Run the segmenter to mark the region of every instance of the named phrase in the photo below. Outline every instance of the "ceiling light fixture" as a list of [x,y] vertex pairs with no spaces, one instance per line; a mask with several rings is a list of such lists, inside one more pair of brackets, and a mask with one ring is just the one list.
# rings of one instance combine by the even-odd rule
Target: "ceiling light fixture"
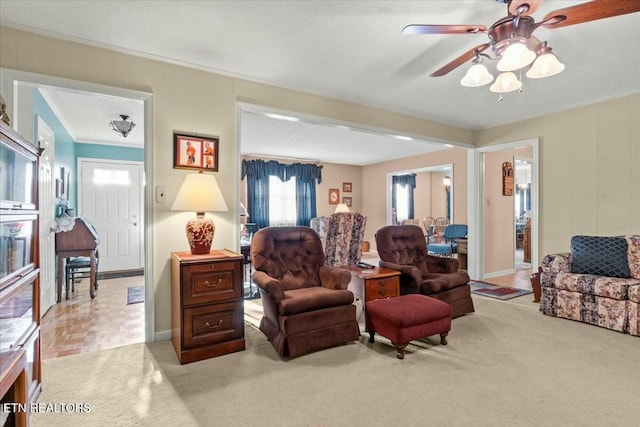
[[[625,0],[617,2],[606,2],[602,0],[593,0],[555,10],[546,14],[542,20],[536,21],[532,14],[540,8],[544,0],[495,0],[507,6],[507,14],[489,26],[477,25],[409,24],[402,29],[402,34],[465,34],[474,35],[485,32],[489,40],[468,50],[432,73],[430,77],[439,77],[445,75],[473,58],[473,63],[471,68],[460,81],[462,86],[473,87],[489,84],[493,79],[481,62],[479,55],[498,61],[497,70],[503,72],[524,71],[525,67],[532,66],[526,73],[527,77],[534,79],[552,76],[563,71],[565,67],[551,51],[546,42],[542,42],[532,34],[539,27],[551,29],[640,12],[640,0]],[[491,88],[497,90],[521,88],[522,84],[515,81],[510,74],[501,77]],[[488,49],[493,52],[493,58],[481,53]],[[608,3],[616,3],[616,7],[611,7]]]
[[483,63],[482,57],[491,58],[485,54],[481,54],[477,53],[472,66],[467,72],[464,77],[460,80],[461,85],[468,87],[475,87],[482,86],[491,82],[495,78],[488,71],[486,67]]
[[135,123],[131,120],[130,120],[128,115],[121,114],[120,116],[122,120],[113,120],[109,123],[113,130],[119,133],[123,137],[127,137],[127,136],[135,126]]
[[[522,70],[526,67],[530,66],[526,74],[527,78],[536,79],[553,76],[563,71],[565,67],[552,52],[546,41],[539,44],[535,52],[531,51],[525,44],[528,40],[514,39],[504,50],[496,66],[501,73],[490,87],[490,91],[501,94],[518,90],[522,91],[523,84],[512,71]],[[472,65],[460,82],[463,87],[477,87],[491,83],[494,78],[484,65],[481,57],[493,59],[487,55],[477,52]]]

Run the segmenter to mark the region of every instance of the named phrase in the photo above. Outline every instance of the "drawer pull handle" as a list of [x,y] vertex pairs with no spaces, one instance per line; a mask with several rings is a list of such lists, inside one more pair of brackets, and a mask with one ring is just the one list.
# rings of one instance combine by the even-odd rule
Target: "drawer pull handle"
[[388,284],[388,280],[387,279],[383,279],[378,282],[380,286],[386,286]]
[[386,295],[386,290],[384,289],[379,289],[377,293],[382,296]]
[[205,324],[205,326],[211,329],[214,329],[220,327],[222,323],[222,321],[220,318],[217,325],[213,325],[213,326],[207,321]]
[[211,269],[216,269],[216,265],[211,265]]
[[208,287],[213,288],[217,287],[222,281],[222,278],[219,278],[216,282],[212,284],[207,280],[205,280],[204,285]]

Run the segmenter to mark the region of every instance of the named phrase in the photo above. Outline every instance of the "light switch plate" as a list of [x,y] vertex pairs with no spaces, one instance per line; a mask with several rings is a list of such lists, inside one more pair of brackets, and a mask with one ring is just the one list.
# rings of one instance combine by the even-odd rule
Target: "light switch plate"
[[156,189],[156,202],[159,203],[166,203],[166,190],[165,186],[157,186]]

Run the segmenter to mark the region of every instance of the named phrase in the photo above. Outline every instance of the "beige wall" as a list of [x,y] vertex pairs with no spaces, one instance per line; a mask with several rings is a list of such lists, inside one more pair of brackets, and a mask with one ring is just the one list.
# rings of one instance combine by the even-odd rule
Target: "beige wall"
[[[191,213],[177,213],[168,210],[186,172],[172,169],[172,137],[174,129],[220,136],[220,152],[218,181],[231,211],[212,215],[216,224],[215,247],[238,248],[239,215],[237,215],[239,191],[239,157],[236,139],[236,102],[244,102],[379,128],[385,128],[436,140],[472,143],[472,132],[450,126],[356,104],[219,75],[44,36],[0,25],[0,67],[105,85],[153,93],[153,140],[149,142],[153,153],[153,175],[149,183],[154,186],[166,185],[168,204],[153,204],[153,224],[148,224],[153,230],[153,255],[148,265],[152,266],[154,279],[155,331],[166,333],[170,328],[170,252],[189,249],[182,229]],[[341,185],[342,178],[335,183],[328,173],[326,185]],[[358,181],[354,178],[354,187]]]
[[510,162],[515,169],[515,157],[531,158],[533,154],[532,147],[519,148],[485,153],[483,165],[485,173],[484,180],[484,246],[483,250],[484,256],[484,273],[489,274],[508,271],[514,269],[515,243],[515,229],[514,196],[504,196],[502,190],[502,162]]
[[375,232],[387,224],[386,216],[387,208],[387,192],[391,192],[387,185],[387,174],[395,172],[412,170],[451,163],[454,168],[454,195],[453,220],[458,223],[467,223],[467,148],[452,148],[408,158],[379,163],[363,167],[362,175],[363,189],[363,212],[367,217],[367,224],[364,239],[369,241],[375,249]]
[[448,174],[441,172],[423,172],[416,174],[416,187],[414,193],[414,217],[422,221],[425,217],[430,216],[434,218],[446,216],[446,194],[442,179]]
[[540,258],[549,253],[568,250],[571,236],[578,234],[607,235],[640,234],[640,143],[640,93],[513,124],[476,132],[478,147],[539,137],[540,141],[539,217],[540,239],[539,254]]

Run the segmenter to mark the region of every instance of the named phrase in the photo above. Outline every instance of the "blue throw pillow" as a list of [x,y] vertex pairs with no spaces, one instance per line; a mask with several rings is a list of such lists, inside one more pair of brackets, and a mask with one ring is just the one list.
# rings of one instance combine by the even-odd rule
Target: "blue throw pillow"
[[571,248],[572,256],[571,273],[598,275],[602,276],[624,278],[630,277],[630,273],[627,255],[627,243],[625,238],[621,237],[574,236],[571,240]]

